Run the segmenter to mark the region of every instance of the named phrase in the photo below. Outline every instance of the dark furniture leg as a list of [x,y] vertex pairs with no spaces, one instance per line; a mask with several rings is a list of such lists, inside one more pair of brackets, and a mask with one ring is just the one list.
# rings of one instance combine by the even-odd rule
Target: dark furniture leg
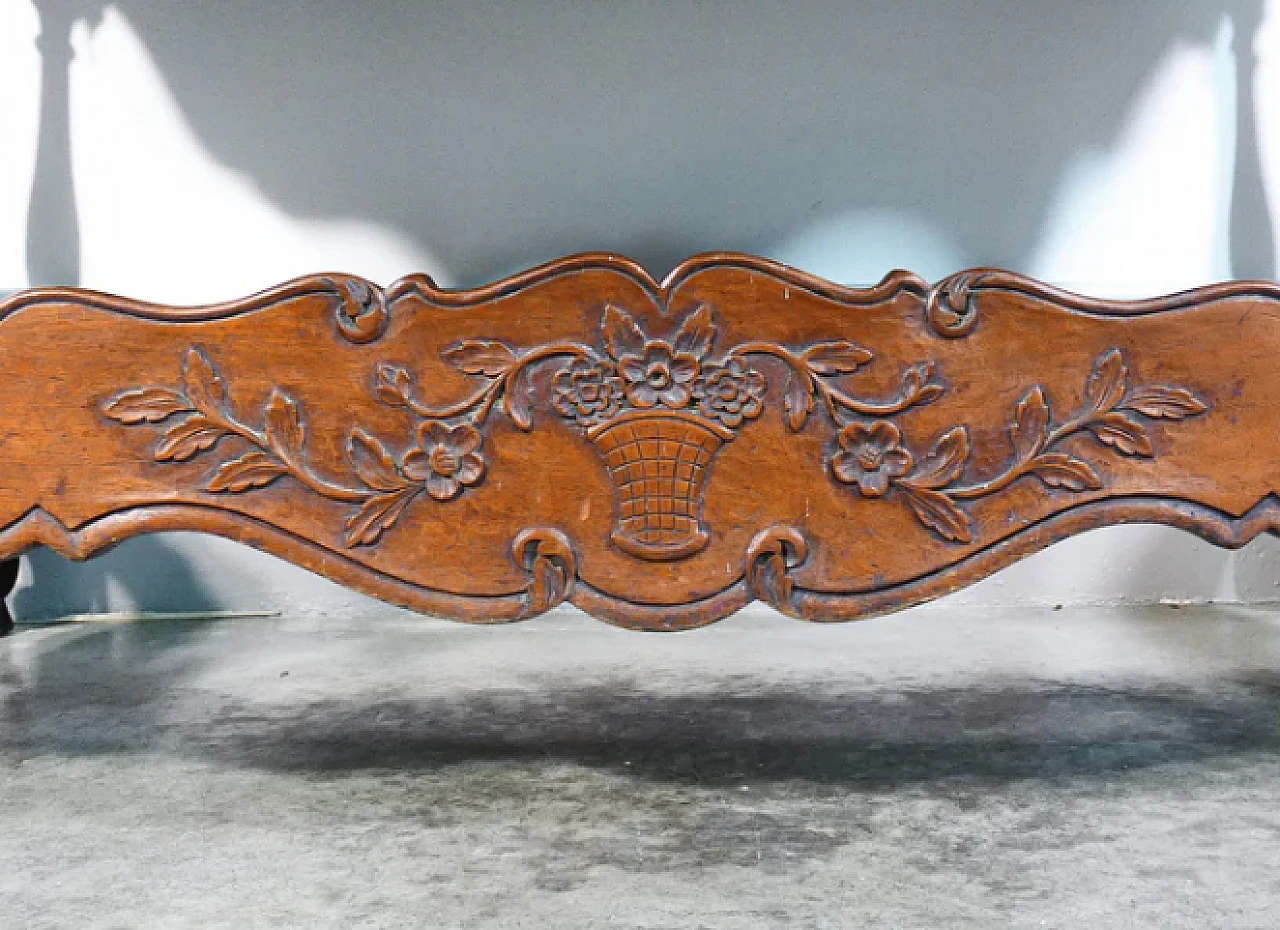
[[19,558],[14,558],[0,561],[0,637],[12,632],[14,628],[14,621],[5,600],[12,591],[16,583],[19,569]]

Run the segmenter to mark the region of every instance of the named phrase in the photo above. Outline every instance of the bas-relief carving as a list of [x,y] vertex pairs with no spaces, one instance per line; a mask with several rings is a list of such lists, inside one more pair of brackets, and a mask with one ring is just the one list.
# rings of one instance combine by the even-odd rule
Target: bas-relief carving
[[[831,469],[840,480],[855,483],[866,497],[885,494],[879,479],[891,472],[891,464],[859,469],[871,456],[902,457],[901,448],[878,450],[858,438],[865,427],[850,418],[886,418],[940,396],[944,387],[932,379],[928,363],[906,369],[898,396],[879,401],[857,398],[839,387],[838,379],[873,361],[870,350],[841,339],[796,349],[762,342],[743,343],[713,357],[717,326],[707,305],[690,313],[664,338],[649,338],[626,310],[610,305],[602,313],[600,347],[563,341],[520,350],[495,339],[466,340],[445,350],[445,359],[482,383],[472,394],[448,406],[434,407],[418,398],[413,374],[403,367],[380,363],[376,370],[376,394],[383,403],[410,411],[419,420],[413,436],[398,455],[358,426],[350,431],[347,446],[351,475],[346,480],[318,474],[307,462],[305,430],[296,400],[274,389],[256,427],[233,413],[221,374],[202,349],[191,347],[183,357],[181,386],[145,386],[119,393],[102,406],[107,417],[127,425],[168,423],[153,452],[156,462],[182,462],[211,451],[223,439],[237,437],[253,448],[221,465],[204,486],[209,492],[240,493],[264,487],[287,475],[326,499],[359,506],[346,522],[345,546],[374,545],[421,494],[443,503],[482,483],[486,470],[483,429],[495,411],[505,414],[521,431],[533,429],[535,400],[527,381],[534,366],[556,364],[548,407],[580,428],[597,449],[615,486],[619,520],[611,538],[624,551],[642,560],[665,561],[688,557],[704,547],[708,537],[699,519],[702,491],[717,452],[762,411],[767,383],[750,359],[766,355],[783,361],[789,370],[782,400],[790,429],[801,430],[819,397],[829,416],[844,427]],[[848,450],[861,441],[857,455]]]
[[1003,469],[984,477],[970,475],[971,441],[968,428],[960,424],[939,437],[923,457],[914,452],[893,416],[941,396],[947,388],[927,361],[906,369],[898,396],[880,402],[855,397],[840,387],[840,379],[875,360],[872,351],[843,339],[796,348],[761,342],[744,343],[712,356],[717,329],[709,306],[692,311],[666,338],[649,338],[625,310],[609,305],[600,324],[603,348],[563,341],[519,350],[499,340],[467,340],[445,350],[444,358],[482,383],[471,395],[447,407],[431,407],[417,397],[413,375],[403,367],[379,364],[375,391],[382,402],[411,411],[420,421],[399,454],[359,427],[352,428],[346,445],[351,474],[346,480],[319,475],[307,462],[305,431],[296,401],[274,389],[256,427],[233,414],[222,376],[203,351],[191,347],[182,361],[182,387],[143,387],[122,392],[103,405],[107,417],[127,425],[171,423],[153,448],[156,462],[183,462],[213,449],[221,440],[238,437],[252,449],[222,463],[204,485],[209,492],[242,494],[290,476],[323,498],[359,506],[346,521],[345,546],[373,546],[421,495],[443,504],[482,484],[486,471],[483,428],[496,410],[524,431],[533,429],[536,400],[526,381],[533,366],[556,364],[548,406],[593,442],[613,481],[618,514],[612,541],[631,556],[652,561],[679,560],[702,550],[709,538],[699,519],[703,490],[718,451],[763,410],[767,383],[750,359],[767,355],[789,368],[782,401],[790,429],[802,430],[818,399],[838,428],[837,447],[826,463],[833,477],[868,499],[899,497],[922,525],[949,543],[969,543],[972,523],[963,503],[997,494],[1022,478],[1035,478],[1049,490],[1101,491],[1104,482],[1092,463],[1059,448],[1070,436],[1087,435],[1120,455],[1152,459],[1157,453],[1142,419],[1181,420],[1204,413],[1208,406],[1187,388],[1162,385],[1132,386],[1121,350],[1111,349],[1098,358],[1086,382],[1083,407],[1056,421],[1044,388],[1036,384],[1018,404],[1008,431],[1012,453]]
[[[332,537],[305,539],[320,552],[374,552],[393,534],[411,531],[417,507],[452,508],[469,499],[471,519],[519,519],[518,490],[493,484],[494,471],[519,454],[519,436],[558,422],[551,443],[576,442],[591,450],[612,495],[611,527],[591,524],[592,541],[568,525],[513,528],[508,557],[528,578],[521,594],[452,595],[413,583],[367,577],[366,563],[302,555],[264,529],[242,527],[242,510],[188,512],[165,504],[124,512],[104,511],[102,526],[216,528],[396,601],[475,619],[528,617],[568,599],[609,620],[646,628],[678,628],[716,620],[754,598],[805,617],[843,619],[907,605],[976,579],[1065,533],[1140,514],[1232,540],[1257,531],[1253,517],[1230,521],[1171,498],[1109,499],[1116,475],[1134,476],[1180,431],[1216,412],[1216,401],[1199,386],[1139,378],[1123,340],[1091,350],[1075,378],[1061,365],[1046,380],[1028,378],[1002,415],[969,378],[966,406],[941,406],[954,390],[945,352],[933,353],[927,339],[868,336],[855,319],[833,315],[829,339],[814,325],[805,339],[727,337],[724,315],[734,316],[733,333],[752,332],[751,317],[788,309],[740,277],[743,272],[860,312],[899,301],[934,338],[962,339],[976,330],[990,294],[1018,306],[1046,305],[1062,315],[1141,316],[1229,299],[1278,299],[1267,285],[1226,285],[1201,293],[1124,306],[1078,298],[1005,272],[982,270],[954,276],[933,287],[898,271],[873,290],[851,291],[749,256],[708,256],[690,261],[660,287],[626,263],[583,255],[471,292],[442,292],[423,277],[408,278],[385,290],[342,275],[302,279],[246,301],[189,310],[159,308],[81,291],[29,292],[5,307],[71,304],[164,323],[179,373],[172,382],[127,384],[92,401],[111,422],[155,432],[148,456],[187,499],[255,498],[291,482],[321,503],[313,513],[334,521]],[[800,527],[764,520],[742,553],[739,580],[695,603],[663,600],[662,581],[643,567],[682,564],[707,549],[724,527],[706,524],[706,489],[734,476],[716,471],[724,449],[755,429],[795,435],[804,458],[761,457],[758,473],[859,501],[855,521],[862,527],[899,513],[918,528],[899,553],[930,567],[927,578],[840,590],[841,578],[819,576],[820,588],[800,586],[798,570],[810,565],[815,544],[841,546],[841,539],[810,539]],[[308,407],[314,403],[332,423],[332,390],[264,386],[260,370],[248,404],[220,336],[182,339],[185,325],[315,303],[327,300],[340,351],[365,353],[367,409],[392,408],[405,418],[403,431],[356,421],[344,426],[343,457],[311,454]],[[575,338],[537,342],[483,331],[447,340],[437,357],[401,365],[377,360],[393,318],[423,305],[467,312],[563,276],[620,271],[655,302],[659,315],[598,277],[571,297],[596,319]],[[6,538],[61,539],[76,558],[92,553],[96,528],[68,529],[36,507]],[[611,593],[584,581],[579,572],[584,545],[598,553],[602,543],[636,568],[610,570]],[[1005,497],[1044,524],[1034,539],[1012,527],[993,536],[992,511],[979,505]],[[443,364],[469,386],[441,403],[437,378]],[[696,296],[672,312],[669,299],[685,280],[705,274]],[[657,601],[624,594],[654,584]],[[1106,457],[1132,462],[1121,471],[1101,466]],[[516,427],[493,432],[498,419]],[[1139,373],[1160,369],[1140,360]]]

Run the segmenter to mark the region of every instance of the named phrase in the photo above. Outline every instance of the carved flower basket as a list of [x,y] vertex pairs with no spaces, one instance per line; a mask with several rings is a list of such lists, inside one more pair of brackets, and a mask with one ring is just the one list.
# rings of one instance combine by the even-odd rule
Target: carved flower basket
[[587,433],[604,460],[616,490],[619,509],[618,523],[610,538],[627,553],[650,560],[677,560],[700,550],[709,538],[699,522],[698,508],[708,469],[718,450],[734,436],[727,428],[687,412],[664,410],[635,410],[592,428]]

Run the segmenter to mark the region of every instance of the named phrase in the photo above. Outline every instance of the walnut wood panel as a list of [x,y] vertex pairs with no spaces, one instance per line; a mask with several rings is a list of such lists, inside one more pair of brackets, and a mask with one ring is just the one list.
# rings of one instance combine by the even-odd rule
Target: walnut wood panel
[[415,275],[384,289],[345,274],[306,277],[241,302],[175,309],[75,289],[31,289],[0,303],[0,341],[8,400],[0,414],[0,557],[41,544],[81,559],[136,533],[179,529],[212,532],[250,544],[390,602],[478,623],[526,618],[567,600],[608,621],[653,630],[708,624],[759,598],[807,620],[846,620],[899,608],[951,592],[1065,536],[1103,525],[1136,521],[1173,524],[1229,547],[1276,528],[1274,436],[1280,435],[1280,286],[1237,281],[1154,301],[1118,303],[1078,297],[1006,272],[976,269],[931,285],[903,271],[868,289],[846,289],[756,257],[714,253],[689,260],[659,285],[634,263],[604,254],[567,258],[481,289],[451,292]]

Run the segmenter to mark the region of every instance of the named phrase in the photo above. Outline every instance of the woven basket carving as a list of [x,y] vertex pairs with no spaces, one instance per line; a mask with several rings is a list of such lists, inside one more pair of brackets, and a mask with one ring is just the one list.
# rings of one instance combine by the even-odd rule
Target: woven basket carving
[[650,560],[675,560],[703,549],[709,537],[700,524],[699,512],[702,490],[711,461],[731,433],[692,415],[671,411],[636,411],[606,423],[590,435],[606,464],[618,495],[619,518],[611,539],[627,553]]

